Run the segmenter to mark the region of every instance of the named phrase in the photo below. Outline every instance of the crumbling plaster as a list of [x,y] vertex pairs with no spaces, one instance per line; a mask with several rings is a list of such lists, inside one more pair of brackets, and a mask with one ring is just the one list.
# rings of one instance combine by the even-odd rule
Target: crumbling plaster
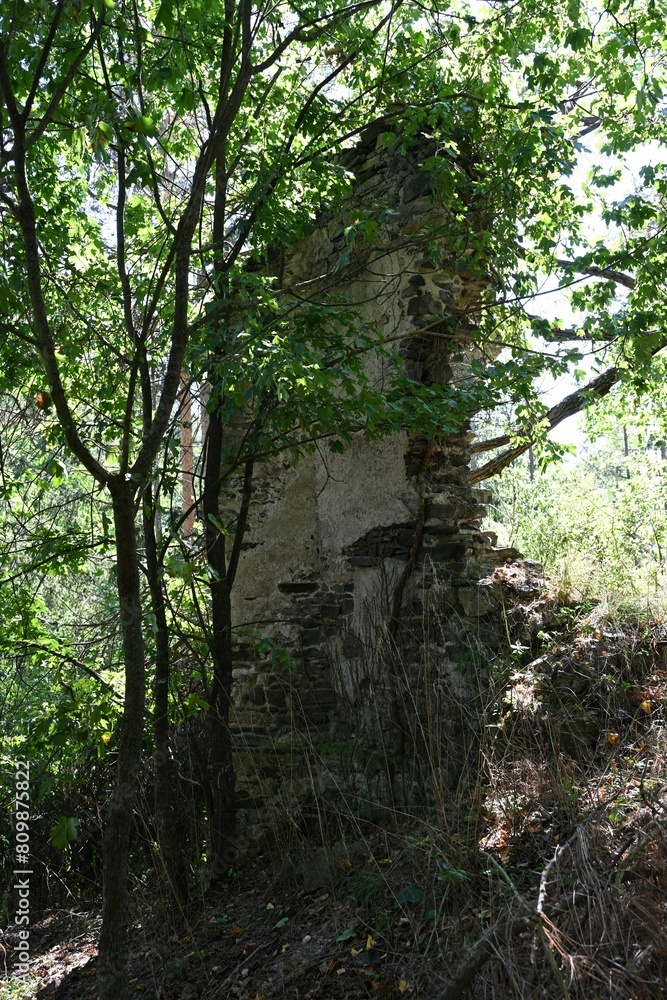
[[[238,641],[232,721],[239,747],[264,746],[267,739],[279,743],[317,730],[404,750],[410,733],[406,713],[424,713],[437,720],[436,731],[451,742],[453,730],[446,716],[447,691],[460,698],[471,692],[460,669],[455,646],[468,627],[499,609],[498,589],[482,581],[492,568],[515,553],[495,550],[480,529],[487,493],[469,484],[469,431],[465,428],[434,444],[405,429],[382,441],[353,440],[343,455],[330,453],[325,445],[293,466],[287,458],[260,463],[232,601]],[[381,233],[375,245],[357,245],[338,286],[398,349],[408,374],[428,384],[465,380],[472,359],[481,356],[469,337],[482,296],[490,294],[488,277],[468,271],[464,255],[452,260],[447,247],[448,210],[433,193],[430,175],[420,166],[425,157],[437,154],[437,142],[421,135],[406,153],[398,139],[390,147],[375,126],[342,159],[357,179],[344,210],[319,218],[311,234],[294,245],[283,266],[283,285],[318,279],[324,289],[347,244],[345,232],[359,210],[377,212]],[[252,632],[270,636],[277,649],[288,649],[295,660],[292,670],[276,668],[275,657],[257,654],[249,637]],[[379,381],[386,377],[387,359],[369,357],[369,375]],[[412,778],[398,775],[399,784],[413,787]],[[350,788],[363,780],[352,775]]]

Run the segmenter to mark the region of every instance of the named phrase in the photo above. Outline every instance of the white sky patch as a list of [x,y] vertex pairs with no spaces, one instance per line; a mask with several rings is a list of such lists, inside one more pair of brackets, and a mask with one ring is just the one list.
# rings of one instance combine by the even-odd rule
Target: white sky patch
[[[607,202],[619,201],[642,189],[641,167],[655,165],[667,159],[667,150],[656,141],[627,154],[623,159],[602,154],[600,150],[604,137],[594,133],[587,137],[577,165],[569,177],[563,178],[575,194],[583,196],[593,168],[597,166],[610,174],[619,169],[620,179],[602,192]],[[572,310],[567,289],[561,289],[555,277],[548,277],[544,282],[532,307],[530,300],[526,303],[527,311],[542,315],[546,313],[565,328],[575,328],[583,322],[584,316]],[[541,398],[547,407],[552,407],[595,375],[600,369],[600,364],[591,353],[591,342],[581,340],[581,350],[585,356],[576,368],[586,372],[585,378],[578,382],[572,372],[557,378],[545,376],[537,387]],[[592,245],[599,240],[610,246],[621,235],[618,229],[610,227],[602,218],[602,197],[598,197],[599,209],[589,216],[582,232]],[[578,413],[557,426],[549,435],[552,440],[561,444],[573,445],[577,448],[584,442],[583,417]],[[616,292],[620,301],[627,296],[627,290],[619,285]],[[542,343],[538,345],[546,350],[555,346]],[[576,347],[578,342],[572,341],[564,346]],[[592,276],[589,281],[600,281]]]

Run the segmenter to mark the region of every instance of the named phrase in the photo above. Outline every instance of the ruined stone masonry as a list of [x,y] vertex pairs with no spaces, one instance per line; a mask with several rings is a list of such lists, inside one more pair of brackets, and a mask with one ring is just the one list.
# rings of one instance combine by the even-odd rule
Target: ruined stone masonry
[[[298,821],[314,797],[331,792],[356,803],[357,814],[372,816],[393,803],[405,808],[427,801],[434,767],[450,785],[459,772],[452,748],[462,741],[464,723],[451,706],[474,698],[474,685],[465,670],[475,662],[470,638],[500,603],[498,588],[487,579],[491,570],[516,553],[495,550],[480,528],[489,493],[469,485],[469,430],[465,428],[435,444],[406,430],[382,441],[355,440],[341,456],[324,447],[295,466],[285,457],[260,464],[233,599],[238,636],[233,719],[239,781],[239,817],[251,843],[279,814]],[[321,216],[310,234],[295,245],[283,267],[283,287],[317,279],[323,289],[346,249],[346,229],[361,212],[377,217],[380,236],[373,245],[356,244],[337,286],[398,350],[409,375],[430,385],[462,381],[476,352],[469,335],[481,297],[489,293],[488,280],[467,270],[465,252],[454,258],[447,244],[448,210],[433,190],[433,177],[420,164],[439,153],[436,140],[420,135],[407,150],[378,123],[368,128],[357,145],[340,158],[355,179],[343,212]],[[373,378],[383,380],[389,362],[376,357],[368,360]],[[252,635],[268,636],[273,649],[260,655]],[[292,665],[281,663],[280,650],[290,652]]]

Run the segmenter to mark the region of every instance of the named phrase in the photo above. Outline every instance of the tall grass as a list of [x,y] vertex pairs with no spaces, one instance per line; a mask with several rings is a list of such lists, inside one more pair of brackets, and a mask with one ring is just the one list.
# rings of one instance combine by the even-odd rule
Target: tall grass
[[591,462],[549,467],[545,472],[536,472],[532,481],[526,465],[517,465],[489,484],[494,493],[485,528],[498,534],[499,544],[513,544],[528,558],[538,560],[557,585],[570,592],[575,599],[593,598],[621,611],[633,610],[656,617],[667,612],[667,464],[640,453],[612,467]]

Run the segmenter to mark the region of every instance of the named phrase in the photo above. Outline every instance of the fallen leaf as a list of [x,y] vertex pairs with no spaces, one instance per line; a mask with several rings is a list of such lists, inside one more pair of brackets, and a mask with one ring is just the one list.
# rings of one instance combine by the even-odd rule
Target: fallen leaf
[[339,933],[335,940],[338,942],[343,942],[352,938],[356,937],[356,932],[354,927],[347,927]]

